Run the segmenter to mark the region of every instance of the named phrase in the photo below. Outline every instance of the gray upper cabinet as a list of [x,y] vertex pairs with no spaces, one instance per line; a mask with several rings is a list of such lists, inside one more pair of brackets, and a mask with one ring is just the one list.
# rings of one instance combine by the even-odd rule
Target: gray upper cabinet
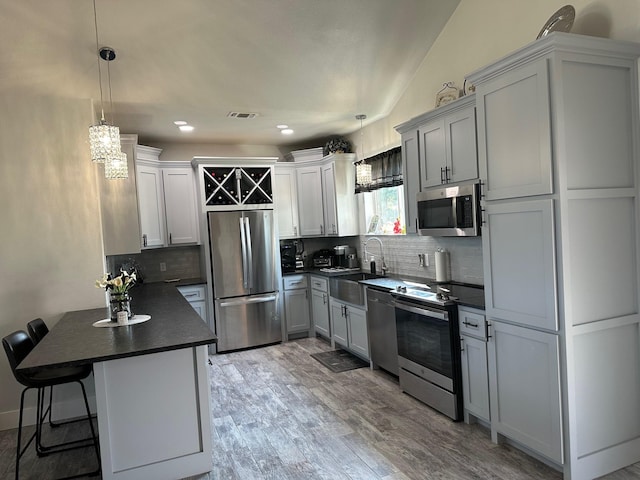
[[476,87],[480,173],[484,188],[482,237],[487,321],[491,324],[488,348],[492,438],[506,436],[563,467],[567,479],[592,479],[640,461],[640,359],[639,250],[640,212],[638,178],[640,151],[638,97],[638,63],[640,44],[555,32],[466,77]]
[[420,189],[420,168],[418,158],[419,153],[418,144],[418,132],[415,128],[402,133],[401,141],[402,145],[401,150],[403,166],[403,180],[405,200],[406,230],[406,234],[417,234],[417,205],[416,196]]
[[487,180],[484,190],[485,199],[490,200],[548,194],[552,193],[551,150],[551,128],[549,87],[547,59],[541,58],[535,62],[507,72],[479,86],[477,91],[478,135],[479,164],[482,178]]
[[444,106],[423,114],[395,127],[401,136],[403,167],[403,180],[405,195],[405,205],[407,233],[416,233],[417,215],[416,194],[426,188],[447,183],[459,182],[478,178],[478,170],[476,130],[475,95],[468,95]]

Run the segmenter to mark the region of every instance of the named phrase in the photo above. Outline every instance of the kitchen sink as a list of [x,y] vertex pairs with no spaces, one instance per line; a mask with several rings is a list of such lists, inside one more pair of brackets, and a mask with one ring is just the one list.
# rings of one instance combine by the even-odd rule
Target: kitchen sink
[[356,305],[364,306],[365,302],[364,286],[358,282],[363,280],[367,280],[377,278],[384,278],[384,276],[367,273],[355,273],[351,274],[346,274],[330,278],[330,296],[339,300]]

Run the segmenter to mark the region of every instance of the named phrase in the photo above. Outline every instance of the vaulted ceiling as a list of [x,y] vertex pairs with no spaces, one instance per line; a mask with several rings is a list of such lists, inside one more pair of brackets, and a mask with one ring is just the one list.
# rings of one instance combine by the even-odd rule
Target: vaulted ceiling
[[[109,66],[115,123],[123,132],[136,133],[146,142],[202,142],[286,145],[356,131],[360,125],[354,115],[363,113],[368,116],[365,124],[386,116],[406,88],[429,49],[460,1],[456,0],[96,0],[100,46],[111,46],[118,56]],[[30,94],[44,94],[95,99],[99,111],[98,65],[92,0],[0,0],[0,92],[25,91]],[[101,63],[106,115],[111,118],[108,96],[106,61]],[[190,133],[180,133],[173,121],[184,120],[196,128]],[[254,119],[228,118],[229,112],[258,113]],[[275,126],[287,123],[295,132],[285,138]]]

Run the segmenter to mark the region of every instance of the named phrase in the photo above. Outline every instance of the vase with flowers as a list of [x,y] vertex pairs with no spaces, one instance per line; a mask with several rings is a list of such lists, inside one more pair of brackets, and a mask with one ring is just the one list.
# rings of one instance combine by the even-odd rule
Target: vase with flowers
[[114,322],[118,322],[118,313],[123,312],[127,319],[131,319],[132,315],[131,308],[131,298],[128,291],[136,284],[136,275],[134,271],[130,273],[121,269],[120,275],[113,277],[109,274],[105,274],[101,279],[96,280],[96,288],[103,288],[110,293],[110,320]]

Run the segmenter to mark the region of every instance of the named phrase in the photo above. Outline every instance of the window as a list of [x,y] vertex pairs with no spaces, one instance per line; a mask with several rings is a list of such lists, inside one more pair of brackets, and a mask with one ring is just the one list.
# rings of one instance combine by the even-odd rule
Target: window
[[369,192],[363,193],[366,231],[367,234],[386,235],[391,235],[406,234],[404,203],[404,194],[403,185],[398,186],[382,188]]

